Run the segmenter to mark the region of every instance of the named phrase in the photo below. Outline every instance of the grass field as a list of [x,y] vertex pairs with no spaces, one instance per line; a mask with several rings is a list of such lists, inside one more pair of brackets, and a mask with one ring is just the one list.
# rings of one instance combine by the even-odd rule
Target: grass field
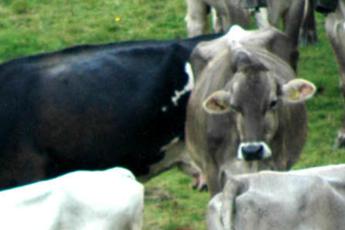
[[[186,36],[184,17],[185,11],[185,0],[164,1],[160,0],[47,0],[0,0],[0,61],[6,60],[25,55],[55,50],[76,44],[93,43],[103,43],[124,40],[159,39],[180,38]],[[336,133],[341,124],[341,119],[343,112],[343,101],[338,86],[338,69],[331,48],[324,31],[324,15],[318,15],[319,42],[316,46],[301,47],[298,77],[309,79],[322,89],[314,99],[308,102],[309,116],[309,137],[301,158],[295,168],[302,168],[311,166],[345,162],[345,151],[333,149]],[[145,230],[161,229],[168,230],[200,230],[205,229],[204,217],[209,194],[193,191],[190,187],[191,179],[174,169],[146,183]]]

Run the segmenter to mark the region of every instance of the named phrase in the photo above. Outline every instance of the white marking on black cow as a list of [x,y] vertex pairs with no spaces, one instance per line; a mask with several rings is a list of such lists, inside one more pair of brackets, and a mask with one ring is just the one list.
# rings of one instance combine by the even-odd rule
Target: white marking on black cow
[[263,148],[263,153],[262,158],[264,159],[268,158],[272,156],[272,152],[269,146],[264,142],[244,142],[239,145],[237,152],[237,157],[239,160],[243,160],[245,159],[243,155],[242,148],[252,145],[253,146],[262,146]]
[[166,112],[168,108],[167,106],[163,106],[161,109],[162,112]]
[[191,66],[189,62],[187,62],[185,66],[185,72],[187,73],[188,79],[187,83],[182,90],[178,91],[176,89],[175,94],[172,98],[172,103],[175,105],[173,106],[178,106],[178,101],[181,97],[187,93],[188,93],[193,89],[194,85],[194,77]]

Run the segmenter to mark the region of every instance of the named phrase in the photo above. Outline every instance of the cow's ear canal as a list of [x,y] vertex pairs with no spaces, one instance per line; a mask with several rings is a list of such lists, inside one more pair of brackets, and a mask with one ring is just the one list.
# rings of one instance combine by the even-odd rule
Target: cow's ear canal
[[223,90],[222,90],[212,93],[203,103],[203,108],[207,113],[212,114],[223,114],[228,112],[231,110],[230,105],[230,94],[227,92]]
[[305,101],[311,98],[312,98],[316,91],[316,86],[312,83],[306,80],[302,79],[294,79],[283,85],[283,100],[286,102],[293,103],[297,103]]

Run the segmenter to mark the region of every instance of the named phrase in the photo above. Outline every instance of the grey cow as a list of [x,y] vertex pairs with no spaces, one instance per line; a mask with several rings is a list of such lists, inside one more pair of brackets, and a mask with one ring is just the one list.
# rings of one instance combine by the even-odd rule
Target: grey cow
[[210,8],[214,9],[215,13],[214,20],[214,25],[213,25],[215,32],[223,32],[228,30],[231,25],[238,24],[244,26],[249,24],[249,13],[247,9],[243,8],[241,4],[241,0],[187,0],[187,13],[186,17],[188,36],[191,37],[203,34],[205,34],[208,28],[208,23],[207,16],[210,12]]
[[250,19],[250,14],[248,9],[254,10],[258,27],[261,28],[268,26],[269,24],[278,27],[280,20],[283,20],[284,31],[293,41],[297,46],[300,34],[302,42],[306,44],[308,43],[312,44],[317,42],[316,26],[314,14],[314,0],[187,0],[187,13],[186,18],[188,35],[191,37],[206,33],[208,24],[207,21],[207,17],[210,6],[215,12],[214,21],[214,25],[213,25],[215,32],[223,32],[228,30],[232,25],[237,24],[243,26],[248,26]]
[[[337,62],[338,62],[340,75],[340,84],[341,92],[345,98],[345,0],[339,0],[335,13],[330,14],[327,16],[325,26],[328,37],[332,45],[334,53],[335,53]],[[338,131],[338,135],[336,141],[336,147],[345,147],[345,118],[343,118],[342,128]]]
[[209,203],[208,214],[208,230],[235,230],[239,229],[244,230],[304,230],[308,229],[319,230],[335,230],[344,229],[345,223],[345,164],[340,165],[333,165],[286,172],[275,172],[269,171],[232,177],[227,182],[222,193],[217,194]]
[[278,27],[281,19],[283,22],[284,32],[291,38],[296,45],[298,45],[300,34],[304,43],[309,43],[313,44],[317,41],[316,26],[314,14],[314,0],[267,0],[268,21],[274,26]]
[[315,85],[303,79],[295,79],[295,73],[289,65],[291,54],[295,52],[285,35],[273,28],[249,32],[234,26],[226,35],[214,41],[199,44],[192,53],[191,60],[194,66],[196,85],[191,95],[187,109],[186,132],[186,138],[187,146],[192,158],[205,174],[210,192],[212,196],[221,190],[224,177],[227,173],[236,174],[256,171],[265,169],[288,170],[298,159],[306,138],[307,130],[307,120],[305,106],[303,102],[315,93]]

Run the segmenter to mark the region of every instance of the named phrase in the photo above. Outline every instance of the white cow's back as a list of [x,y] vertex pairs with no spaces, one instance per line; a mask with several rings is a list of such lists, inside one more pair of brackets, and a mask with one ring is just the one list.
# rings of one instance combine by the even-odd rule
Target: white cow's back
[[213,197],[209,204],[208,215],[208,230],[242,229],[245,230],[288,230],[292,229],[299,230],[333,230],[344,229],[345,223],[345,164],[341,165],[332,165],[285,172],[264,171],[251,174],[247,174],[230,177],[225,186],[222,192]]
[[142,185],[136,181],[132,173],[125,169],[118,168],[115,168],[103,171],[78,171],[50,180],[44,181],[21,187],[0,192],[0,213],[2,221],[0,223],[0,229],[30,229],[41,230],[73,229],[80,230],[103,229],[141,229],[142,223],[144,196],[144,189]]

